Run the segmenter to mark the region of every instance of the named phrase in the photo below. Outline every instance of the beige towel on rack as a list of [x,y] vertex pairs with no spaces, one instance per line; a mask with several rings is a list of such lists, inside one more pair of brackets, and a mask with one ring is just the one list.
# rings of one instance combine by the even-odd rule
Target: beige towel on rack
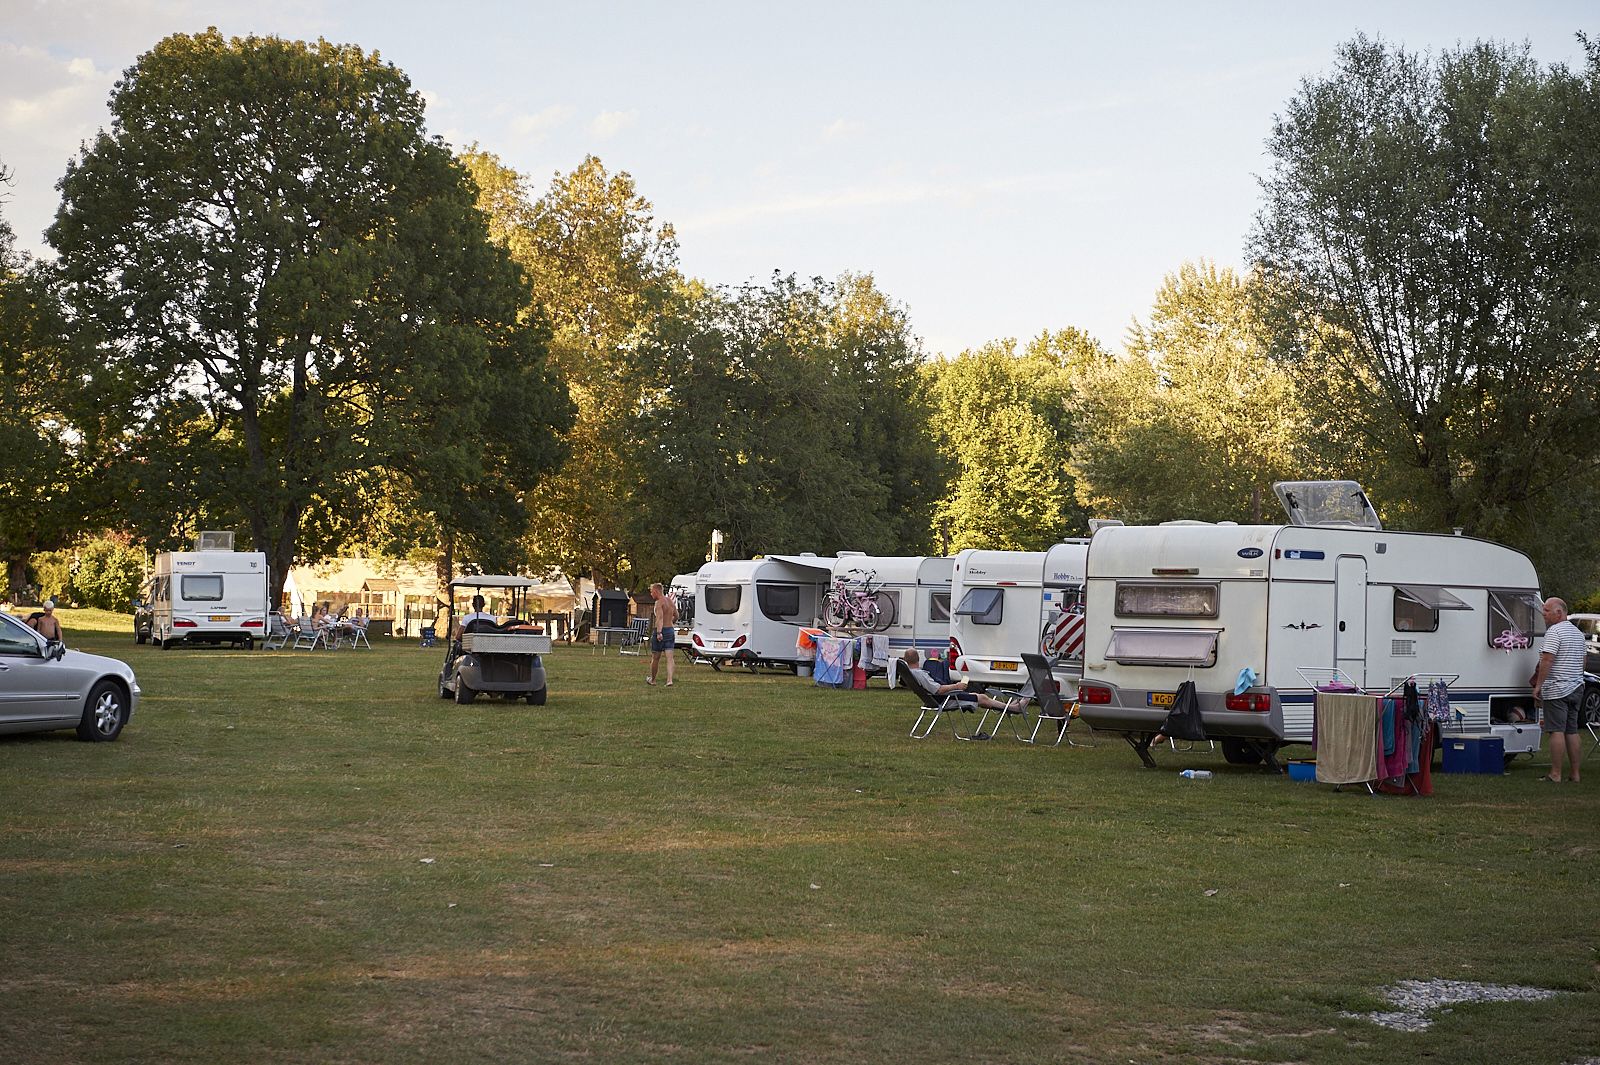
[[1318,692],[1315,697],[1316,725],[1316,778],[1318,782],[1337,784],[1363,783],[1378,777],[1376,733],[1378,700],[1373,696],[1362,694],[1343,694]]

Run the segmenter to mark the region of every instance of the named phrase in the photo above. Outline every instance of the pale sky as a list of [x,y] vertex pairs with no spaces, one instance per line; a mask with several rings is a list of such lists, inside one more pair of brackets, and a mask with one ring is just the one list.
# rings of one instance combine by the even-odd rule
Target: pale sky
[[774,269],[806,276],[865,271],[905,307],[930,352],[952,353],[995,339],[1075,326],[1120,349],[1129,321],[1145,316],[1163,276],[1192,258],[1238,267],[1257,201],[1270,123],[1304,78],[1329,71],[1337,44],[1360,32],[1428,51],[1482,38],[1527,42],[1540,62],[1582,62],[1575,31],[1600,31],[1592,2],[1343,3],[1309,11],[1280,3],[790,3],[416,3],[409,0],[0,0],[0,158],[16,175],[3,209],[26,249],[40,252],[66,162],[109,118],[104,104],[118,75],[165,34],[205,30],[353,43],[398,65],[427,99],[429,128],[459,148],[475,140],[542,187],[593,152],[612,170],[628,170],[661,219],[677,226],[684,271],[715,285],[767,277]]

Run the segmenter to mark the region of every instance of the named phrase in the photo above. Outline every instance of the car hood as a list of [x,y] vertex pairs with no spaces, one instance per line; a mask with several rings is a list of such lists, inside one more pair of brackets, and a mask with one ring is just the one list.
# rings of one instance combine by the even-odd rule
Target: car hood
[[81,670],[90,671],[119,676],[137,688],[135,674],[131,667],[121,660],[68,648],[63,656],[62,663]]

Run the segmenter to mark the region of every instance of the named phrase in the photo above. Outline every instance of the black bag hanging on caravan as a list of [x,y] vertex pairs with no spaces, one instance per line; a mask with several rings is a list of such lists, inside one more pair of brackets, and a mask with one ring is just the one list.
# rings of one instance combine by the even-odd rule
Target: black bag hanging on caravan
[[1205,732],[1194,682],[1186,679],[1177,689],[1172,707],[1160,731],[1166,737],[1194,741],[1202,741],[1208,738]]

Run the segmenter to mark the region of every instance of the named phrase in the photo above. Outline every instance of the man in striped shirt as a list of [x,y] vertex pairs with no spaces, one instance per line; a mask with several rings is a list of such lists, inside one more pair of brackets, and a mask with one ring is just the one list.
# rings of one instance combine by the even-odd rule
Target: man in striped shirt
[[1535,696],[1542,700],[1542,727],[1550,742],[1552,765],[1550,774],[1543,779],[1558,783],[1563,779],[1564,763],[1570,764],[1566,778],[1573,782],[1580,781],[1580,737],[1584,684],[1585,643],[1582,632],[1567,619],[1567,606],[1561,598],[1550,598],[1543,603],[1542,612],[1548,627],[1536,670],[1530,681]]

